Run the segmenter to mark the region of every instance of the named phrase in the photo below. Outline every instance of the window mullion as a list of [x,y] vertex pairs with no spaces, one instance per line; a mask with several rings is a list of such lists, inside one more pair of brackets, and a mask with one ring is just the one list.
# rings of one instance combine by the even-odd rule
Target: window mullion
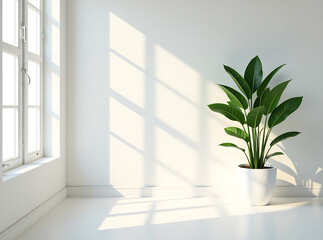
[[[19,1],[18,12],[18,20],[19,24],[18,37],[19,58],[18,67],[18,161],[17,160],[13,163],[19,164],[23,164],[23,104],[22,98],[23,88],[23,77],[21,69],[23,68],[23,42],[21,34],[21,29],[20,29],[23,25],[23,20],[24,22],[22,15],[23,8],[22,3],[23,5],[23,0]],[[10,166],[13,167],[15,166]]]
[[38,12],[40,12],[40,9],[39,9],[31,3],[27,3],[29,4],[27,5],[35,11]]
[[14,55],[21,55],[21,51],[20,47],[13,46],[7,43],[3,42],[2,43],[2,51],[4,51]]
[[27,157],[28,142],[27,141],[28,135],[27,137],[27,132],[28,122],[27,124],[28,116],[27,100],[28,98],[28,90],[26,82],[28,81],[27,77],[28,61],[27,55],[28,47],[28,28],[27,30],[28,22],[28,0],[21,0],[21,17],[22,21],[21,27],[24,27],[25,33],[25,38],[21,38],[22,61],[21,66],[21,76],[22,74],[21,81],[21,107],[22,117],[21,130],[22,128],[21,135],[22,133],[21,139],[21,143],[22,161],[23,165],[26,161]]
[[[25,151],[24,149],[25,162],[29,162],[42,157],[43,151],[43,108],[42,91],[43,82],[42,84],[43,74],[43,41],[42,37],[43,29],[43,1],[40,0],[40,5],[39,9],[35,6],[28,2],[28,0],[25,0],[24,8],[25,6],[24,17],[25,23],[27,27],[27,31],[34,32],[30,29],[35,29],[41,34],[32,37],[27,35],[27,41],[24,47],[24,53],[25,67],[29,72],[31,77],[31,85],[26,84],[24,100],[25,100],[24,109],[25,120],[24,129]],[[32,20],[28,22],[33,17],[33,10],[39,15],[39,25],[34,25],[38,23]],[[32,95],[30,100],[28,95],[33,88],[32,94],[36,94],[36,96]],[[36,97],[37,102],[34,102],[33,97]],[[35,47],[35,41],[37,41],[38,46]],[[31,16],[27,16],[30,12]],[[35,49],[39,49],[39,51],[35,51]],[[29,130],[28,127],[32,127]],[[32,134],[29,137],[28,134]]]
[[42,56],[32,53],[27,51],[26,54],[27,59],[30,60],[34,61],[35,62],[42,63],[42,60],[43,62]]

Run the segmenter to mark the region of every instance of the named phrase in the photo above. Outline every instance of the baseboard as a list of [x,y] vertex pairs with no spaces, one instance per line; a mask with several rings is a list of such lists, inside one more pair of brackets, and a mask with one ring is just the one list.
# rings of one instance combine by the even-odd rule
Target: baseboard
[[[176,188],[164,187],[152,187],[130,188],[108,187],[73,187],[69,186],[71,187],[67,187],[67,196],[70,197],[198,197],[205,196],[223,198],[228,198],[237,197],[238,192],[235,187],[180,187]],[[274,197],[314,197],[323,197],[323,188],[290,187],[276,187],[274,193]]]
[[67,196],[67,190],[68,189],[64,188],[49,199],[25,216],[5,230],[1,233],[0,234],[0,240],[13,240],[20,236],[21,234],[29,228],[52,209],[59,203],[64,200]]
[[140,197],[185,197],[210,196],[221,197],[230,194],[227,188],[201,187],[144,187],[134,188],[112,187],[67,187],[67,191],[68,197],[125,197],[129,198]]

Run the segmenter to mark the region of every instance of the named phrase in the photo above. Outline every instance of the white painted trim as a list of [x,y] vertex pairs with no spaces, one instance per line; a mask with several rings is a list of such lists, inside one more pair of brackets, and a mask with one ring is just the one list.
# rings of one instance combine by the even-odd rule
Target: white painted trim
[[[223,198],[227,198],[238,197],[237,194],[238,192],[236,187],[172,187],[146,187],[136,188],[92,187],[73,187],[69,186],[71,187],[67,187],[67,196],[70,197],[180,197],[194,197],[205,196]],[[274,193],[274,197],[323,197],[323,188],[311,188],[311,189],[304,187],[276,187]]]
[[0,240],[13,240],[20,236],[21,234],[29,228],[41,218],[67,197],[67,190],[68,189],[64,188],[49,199],[33,210],[14,224],[9,227],[1,233],[0,234]]
[[39,159],[29,163],[7,171],[2,173],[2,182],[8,181],[9,180],[33,170],[37,168],[45,165],[50,163],[54,161],[60,160],[60,158],[58,157],[43,157]]

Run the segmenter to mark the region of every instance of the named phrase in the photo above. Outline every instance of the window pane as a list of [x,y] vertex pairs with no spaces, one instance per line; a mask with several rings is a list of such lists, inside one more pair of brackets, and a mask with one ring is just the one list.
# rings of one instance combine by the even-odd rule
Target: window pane
[[15,46],[18,46],[18,0],[3,0],[2,3],[2,41]]
[[2,88],[3,86],[2,93],[2,101],[3,105],[17,105],[18,101],[18,57],[4,52],[2,54]]
[[2,111],[3,117],[3,127],[3,135],[2,139],[3,155],[3,160],[5,161],[13,158],[18,157],[18,132],[17,109],[11,108],[3,108],[3,113]]
[[36,11],[29,7],[28,8],[28,51],[36,54],[40,54],[40,13]]
[[28,73],[31,79],[31,81],[28,87],[28,105],[39,105],[40,103],[40,64],[32,61],[28,61]]
[[34,6],[38,8],[40,8],[40,0],[29,0],[28,2],[32,4]]
[[40,115],[39,111],[41,111],[37,108],[28,108],[28,153],[36,151],[40,149]]

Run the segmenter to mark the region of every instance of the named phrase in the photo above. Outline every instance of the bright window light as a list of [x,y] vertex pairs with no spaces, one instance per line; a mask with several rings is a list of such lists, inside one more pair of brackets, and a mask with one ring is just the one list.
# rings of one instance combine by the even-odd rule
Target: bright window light
[[18,0],[3,0],[2,3],[2,41],[9,44],[16,46],[18,46]]

